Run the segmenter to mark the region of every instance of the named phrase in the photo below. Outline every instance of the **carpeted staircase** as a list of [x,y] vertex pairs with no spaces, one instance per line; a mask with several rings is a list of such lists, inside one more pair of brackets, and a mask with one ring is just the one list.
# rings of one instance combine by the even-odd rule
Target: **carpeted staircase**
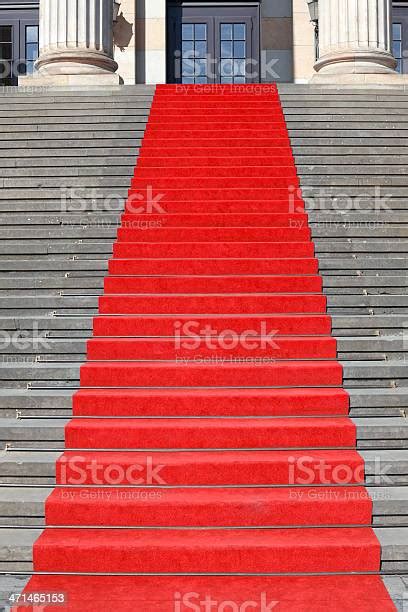
[[97,610],[108,602],[122,610],[187,610],[186,595],[210,596],[218,602],[267,601],[270,610],[395,610],[379,576],[381,549],[372,525],[372,501],[364,485],[364,460],[356,449],[356,426],[348,416],[350,398],[342,386],[343,376],[319,271],[286,126],[277,90],[272,87],[184,88],[157,87],[148,124],[94,324],[94,333],[87,346],[88,361],[81,367],[81,388],[74,397],[73,418],[66,427],[65,452],[57,461],[57,487],[46,500],[46,528],[34,545],[34,571],[46,574],[32,577],[26,591],[66,592],[70,610]]

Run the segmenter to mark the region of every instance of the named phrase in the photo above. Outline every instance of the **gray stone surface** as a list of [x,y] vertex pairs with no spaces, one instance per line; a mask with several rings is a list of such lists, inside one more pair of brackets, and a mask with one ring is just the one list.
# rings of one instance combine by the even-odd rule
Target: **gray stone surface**
[[[51,334],[50,350],[36,352],[41,357],[53,356],[53,363],[21,364],[13,368],[0,363],[0,427],[4,433],[1,441],[24,446],[27,450],[0,451],[0,517],[27,529],[1,531],[0,536],[9,538],[10,559],[21,572],[30,568],[32,540],[39,534],[28,529],[34,520],[43,523],[42,503],[55,479],[55,461],[61,452],[44,449],[44,445],[62,444],[64,419],[69,417],[72,395],[78,383],[78,363],[65,357],[83,357],[84,340],[91,334],[92,319],[119,217],[103,210],[103,199],[113,188],[124,199],[140,142],[138,125],[142,132],[154,89],[124,87],[111,95],[104,92],[62,92],[28,99],[15,91],[0,99],[0,126],[10,126],[0,140],[0,186],[0,216],[4,226],[0,233],[0,330],[31,329],[34,322]],[[405,544],[407,512],[408,460],[406,446],[408,390],[402,331],[407,320],[406,287],[408,220],[405,203],[408,192],[405,179],[408,162],[404,131],[408,125],[408,95],[405,91],[381,92],[374,90],[353,93],[309,87],[281,85],[284,111],[287,116],[302,184],[308,197],[324,189],[328,202],[316,201],[310,211],[310,220],[333,321],[333,332],[339,339],[339,354],[345,369],[345,380],[351,394],[351,414],[355,420],[361,453],[367,463],[367,479],[374,498],[374,522],[383,546],[383,569],[398,572],[408,567]],[[81,213],[60,214],[60,180],[67,186],[98,187],[98,198],[87,198]],[[388,210],[379,215],[376,210],[375,188],[391,193]],[[340,201],[343,193],[352,198],[367,193],[364,207],[355,211]],[[403,579],[394,577],[388,588],[400,598]],[[0,570],[11,568],[1,544]],[[15,420],[16,410],[28,416],[49,418]],[[377,483],[380,466],[388,470]],[[394,126],[400,126],[400,136],[396,139]],[[35,117],[40,113],[43,119],[40,127]],[[25,352],[34,355],[29,345]]]

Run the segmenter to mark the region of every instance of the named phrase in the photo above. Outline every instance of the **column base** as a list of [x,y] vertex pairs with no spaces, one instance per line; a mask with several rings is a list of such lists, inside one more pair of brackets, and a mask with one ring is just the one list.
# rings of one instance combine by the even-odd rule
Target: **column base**
[[340,78],[349,77],[364,77],[368,76],[381,77],[385,75],[395,76],[399,73],[394,72],[398,62],[395,59],[389,52],[381,50],[357,49],[345,50],[325,54],[318,59],[314,67],[319,76]]
[[98,74],[70,74],[48,75],[43,75],[39,74],[31,76],[20,76],[18,82],[19,86],[30,87],[111,87],[120,86],[122,82],[118,74],[114,73],[105,72]]

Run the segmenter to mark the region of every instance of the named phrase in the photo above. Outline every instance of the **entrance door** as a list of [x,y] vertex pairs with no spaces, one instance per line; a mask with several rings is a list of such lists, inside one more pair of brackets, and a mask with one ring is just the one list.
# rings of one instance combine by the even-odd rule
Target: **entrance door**
[[397,71],[404,74],[408,74],[408,6],[403,7],[394,5],[393,12],[393,54],[398,63],[397,67]]
[[18,76],[32,73],[34,69],[34,63],[38,56],[38,51],[39,41],[38,34],[39,30],[38,23],[38,10],[34,9],[28,10],[0,10],[0,86],[17,85],[18,80]]
[[259,6],[254,5],[250,6],[228,5],[198,5],[191,2],[171,2],[168,6],[168,17],[167,80],[171,83],[197,84],[218,83],[232,84],[237,83],[259,82]]

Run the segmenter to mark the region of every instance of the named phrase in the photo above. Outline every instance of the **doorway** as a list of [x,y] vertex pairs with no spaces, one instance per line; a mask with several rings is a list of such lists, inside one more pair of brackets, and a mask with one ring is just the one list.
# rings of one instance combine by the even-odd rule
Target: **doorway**
[[18,76],[31,74],[34,70],[34,64],[38,56],[39,46],[39,14],[38,9],[25,9],[3,10],[0,5],[0,86],[12,86],[18,84]]
[[259,4],[252,2],[245,6],[224,3],[198,4],[193,2],[173,1],[168,3],[167,32],[167,82],[172,83],[197,84],[209,84],[213,83],[234,84],[259,82]]

